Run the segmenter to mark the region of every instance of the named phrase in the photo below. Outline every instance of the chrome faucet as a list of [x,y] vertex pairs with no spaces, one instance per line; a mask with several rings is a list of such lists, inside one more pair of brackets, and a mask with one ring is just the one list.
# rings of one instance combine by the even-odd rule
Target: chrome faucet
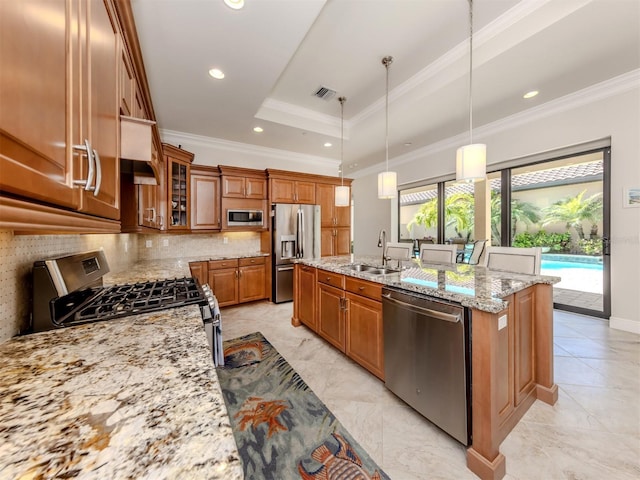
[[386,266],[386,231],[382,229],[379,234],[378,244],[377,245],[378,247],[382,247],[382,266]]

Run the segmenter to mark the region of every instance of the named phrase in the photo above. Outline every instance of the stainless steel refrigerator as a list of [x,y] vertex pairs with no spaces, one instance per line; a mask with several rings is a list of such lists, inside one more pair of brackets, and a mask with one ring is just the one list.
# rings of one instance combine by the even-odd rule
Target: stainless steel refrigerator
[[274,302],[279,303],[293,300],[293,263],[297,258],[320,258],[320,205],[273,204],[272,208],[273,228],[272,285]]

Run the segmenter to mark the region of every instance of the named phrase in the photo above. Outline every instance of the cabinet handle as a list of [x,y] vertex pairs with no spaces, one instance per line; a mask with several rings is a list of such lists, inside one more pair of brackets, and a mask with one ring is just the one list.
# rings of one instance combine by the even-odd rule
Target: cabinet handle
[[95,189],[95,188],[92,184],[94,180],[95,172],[94,160],[91,146],[87,138],[86,140],[85,138],[84,145],[74,145],[73,148],[77,150],[84,151],[86,152],[88,164],[88,172],[86,180],[74,180],[74,185],[84,187],[84,191],[91,191]]
[[364,286],[360,286],[359,289],[361,291],[365,289],[365,287]]
[[331,281],[331,277],[326,277],[326,281],[329,282]]
[[238,270],[236,270],[235,272],[235,276],[237,279],[239,275],[238,274]]
[[156,221],[156,212],[154,207],[150,207],[145,209],[145,210],[149,210],[151,214],[151,216],[145,219],[147,221],[153,223]]
[[164,227],[164,216],[162,215],[158,215],[159,221],[159,227],[162,228]]
[[100,190],[102,178],[101,163],[99,155],[97,151],[93,149],[94,162],[96,166],[96,175],[95,188],[93,194],[95,196],[97,196]]

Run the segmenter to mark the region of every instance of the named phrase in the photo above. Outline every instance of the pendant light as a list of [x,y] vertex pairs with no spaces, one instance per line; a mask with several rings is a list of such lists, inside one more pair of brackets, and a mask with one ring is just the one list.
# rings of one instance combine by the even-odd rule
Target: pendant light
[[396,198],[397,194],[397,179],[396,172],[389,171],[388,162],[389,153],[388,140],[388,121],[389,117],[388,112],[389,86],[389,67],[393,61],[393,57],[387,56],[382,59],[382,63],[386,69],[386,86],[385,109],[385,141],[386,163],[386,171],[378,174],[378,198],[383,199],[389,199]]
[[469,130],[470,140],[469,144],[458,148],[456,155],[456,180],[461,181],[470,182],[486,178],[486,144],[473,144],[473,124],[472,109],[473,103],[472,99],[473,45],[473,0],[468,0],[469,4],[469,18],[470,30],[469,43],[470,47],[469,60]]
[[335,187],[335,206],[344,207],[350,205],[350,187],[344,185],[343,164],[343,154],[344,132],[344,104],[346,101],[346,97],[342,96],[338,98],[341,106],[341,161],[340,165],[341,185]]

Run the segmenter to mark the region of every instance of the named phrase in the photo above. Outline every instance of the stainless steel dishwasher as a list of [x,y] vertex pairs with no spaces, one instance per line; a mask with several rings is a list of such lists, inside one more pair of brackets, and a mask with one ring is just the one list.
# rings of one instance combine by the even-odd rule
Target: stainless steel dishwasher
[[434,424],[465,445],[471,445],[469,310],[459,305],[439,300],[423,295],[384,287],[382,293],[384,335],[385,381],[386,387]]

